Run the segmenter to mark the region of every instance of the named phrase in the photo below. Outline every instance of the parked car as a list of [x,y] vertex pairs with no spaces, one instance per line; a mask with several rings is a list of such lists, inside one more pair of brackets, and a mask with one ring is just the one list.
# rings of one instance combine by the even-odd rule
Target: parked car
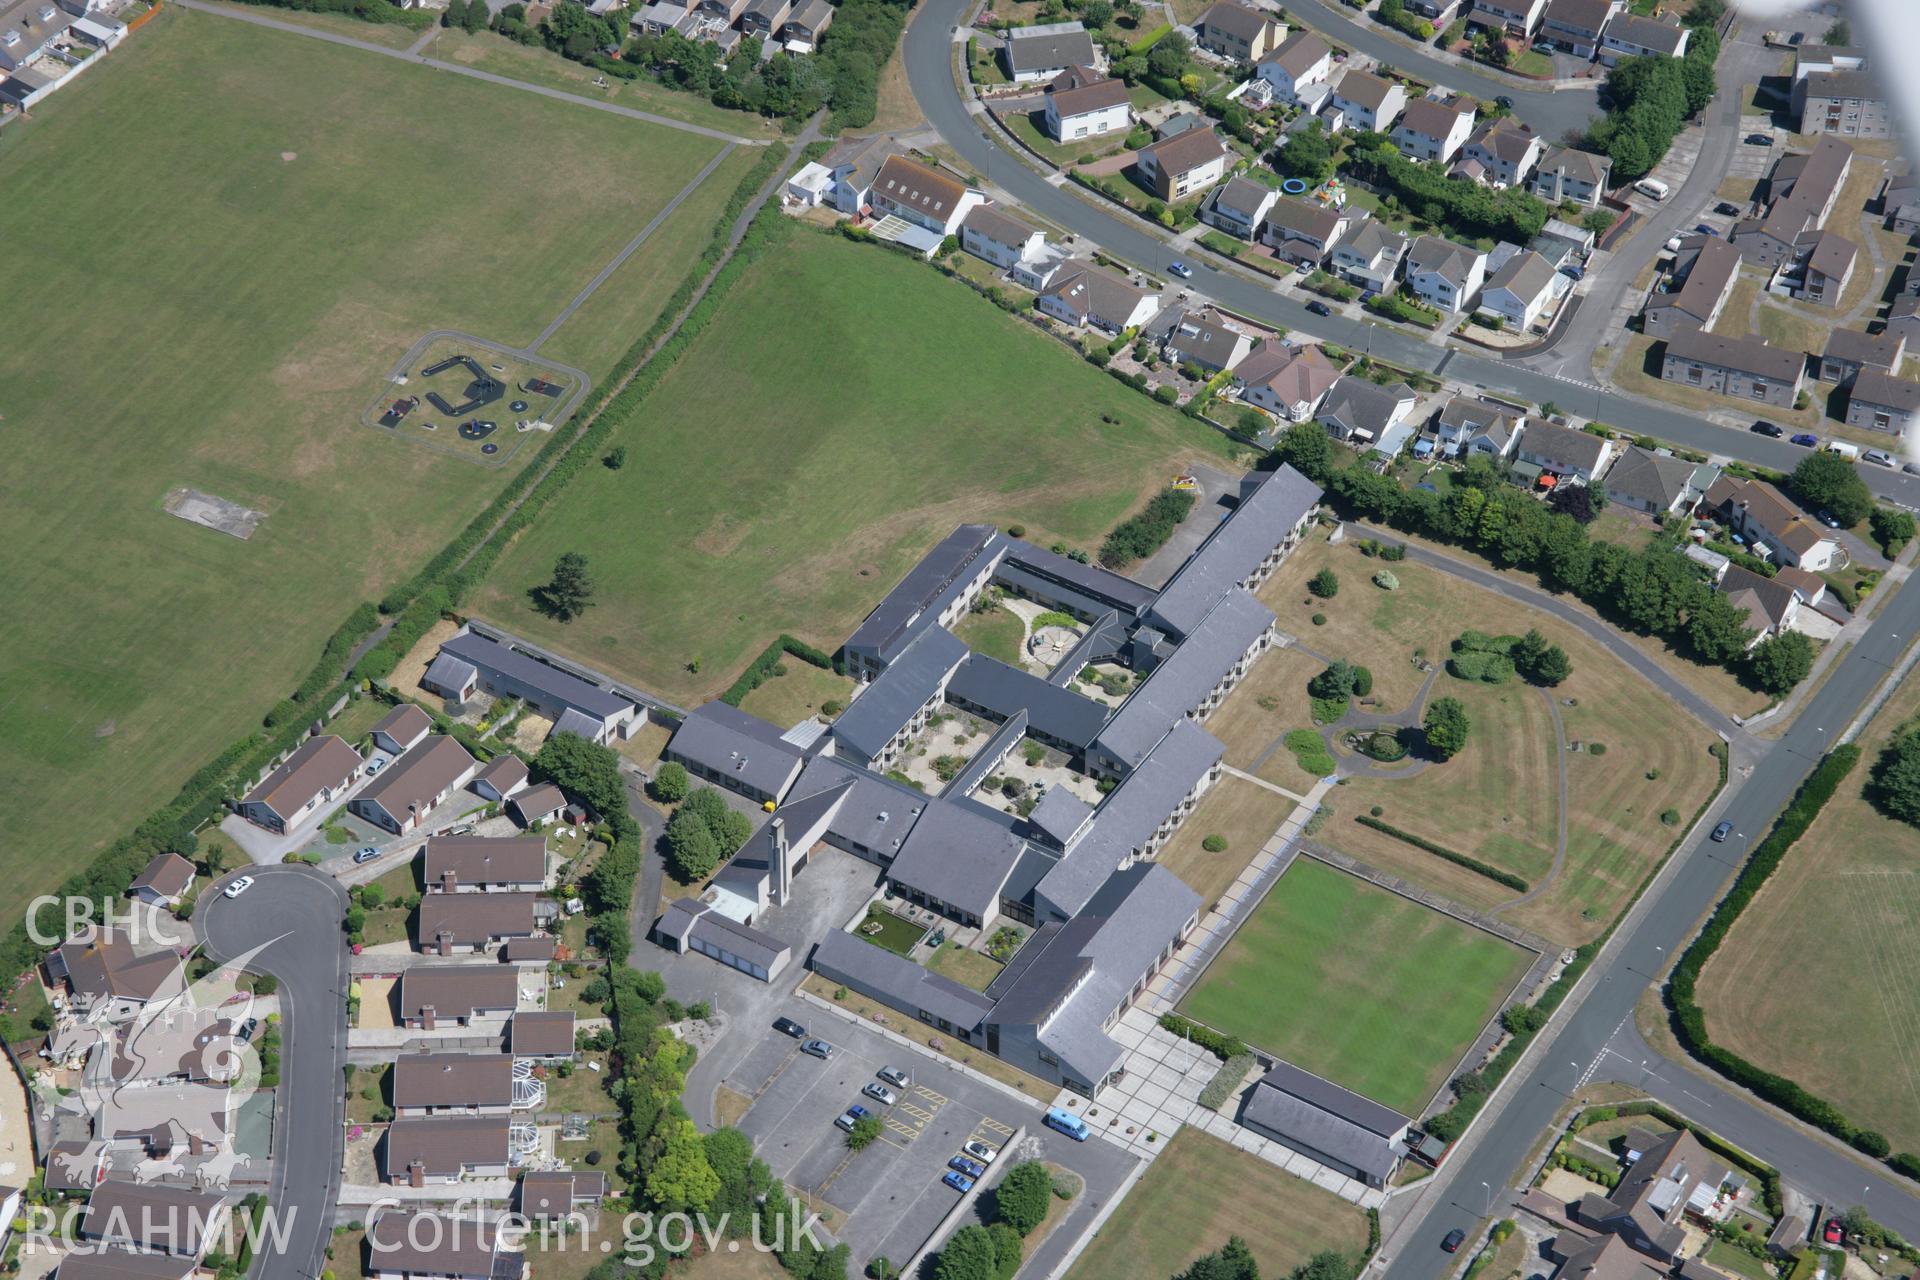
[[985,1168],[978,1163],[963,1156],[956,1155],[949,1160],[948,1167],[972,1179],[977,1180],[985,1175]]
[[1772,438],[1780,438],[1785,434],[1784,429],[1776,424],[1766,420],[1756,420],[1749,429],[1751,432]]
[[234,1032],[235,1038],[243,1042],[250,1042],[258,1030],[259,1022],[258,1018],[248,1016]]
[[387,761],[384,757],[375,757],[367,763],[365,771],[369,777],[379,772],[384,766]]
[[824,1061],[830,1058],[834,1051],[833,1046],[824,1040],[816,1039],[807,1039],[801,1046],[801,1052],[813,1056]]
[[1307,311],[1315,315],[1324,317],[1332,315],[1331,308],[1324,302],[1316,300],[1306,304]]
[[1558,271],[1575,281],[1580,281],[1584,275],[1584,268],[1575,264],[1566,264],[1559,267]]
[[1825,1243],[1832,1244],[1842,1243],[1844,1236],[1843,1226],[1838,1218],[1829,1218],[1825,1224],[1823,1232],[1823,1239]]
[[1742,211],[1738,206],[1730,202],[1723,201],[1716,205],[1716,212],[1722,215],[1734,217],[1740,216]]
[[1895,459],[1891,454],[1883,450],[1875,449],[1869,449],[1862,454],[1863,460],[1877,465],[1892,468],[1895,464]]
[[1496,105],[1505,110],[1510,111],[1514,109],[1514,103],[1510,96],[1504,95],[1500,95],[1495,98]]
[[352,861],[355,865],[363,864],[379,857],[379,850],[373,846],[365,846],[354,853]]
[[1733,831],[1733,824],[1729,821],[1722,820],[1713,830],[1710,835],[1711,841],[1725,843]]
[[974,1184],[973,1180],[956,1171],[949,1170],[944,1175],[942,1180],[944,1184],[963,1194],[971,1190]]
[[1448,1232],[1443,1239],[1441,1246],[1444,1252],[1455,1253],[1465,1240],[1465,1233],[1463,1229],[1455,1228]]
[[835,1120],[835,1125],[845,1131],[851,1132],[857,1122],[870,1114],[864,1107],[854,1104]]
[[1172,274],[1183,279],[1191,279],[1193,275],[1193,269],[1182,261],[1176,260],[1169,264],[1168,270]]
[[1831,529],[1838,529],[1843,527],[1840,521],[1829,511],[1822,509],[1816,512],[1816,517],[1822,524]]
[[251,876],[241,876],[229,883],[223,891],[225,898],[236,899],[253,886],[255,879]]
[[1907,474],[1916,475],[1920,475],[1920,463],[1910,462],[1902,464],[1901,470]]
[[1790,437],[1790,443],[1801,447],[1816,447],[1819,442],[1817,436],[1810,433],[1796,433]]
[[1772,134],[1762,133],[1753,133],[1746,136],[1745,142],[1750,145],[1765,146],[1771,146],[1773,142]]
[[1531,47],[1534,52],[1549,56],[1557,51],[1556,46],[1552,42],[1543,40],[1534,43]]
[[885,1106],[891,1106],[897,1103],[898,1097],[892,1090],[876,1082],[867,1082],[862,1089],[862,1093]]
[[1695,226],[1694,231],[1700,234],[1717,237],[1719,233],[1714,227],[1708,224],[1702,223]]
[[792,1019],[783,1016],[776,1019],[772,1025],[775,1030],[788,1036],[798,1039],[803,1039],[807,1036],[806,1028]]
[[965,1154],[983,1164],[991,1164],[997,1155],[997,1151],[993,1148],[978,1140],[970,1140],[963,1144],[962,1150]]
[[911,1078],[908,1073],[889,1065],[882,1068],[876,1072],[878,1078],[897,1089],[905,1089],[911,1086]]

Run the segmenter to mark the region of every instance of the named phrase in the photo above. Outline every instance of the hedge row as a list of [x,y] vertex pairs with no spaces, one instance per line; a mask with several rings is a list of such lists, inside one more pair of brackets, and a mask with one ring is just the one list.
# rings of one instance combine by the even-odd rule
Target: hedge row
[[782,655],[791,655],[822,669],[837,670],[834,656],[782,632],[719,697],[722,702],[737,708],[744,697],[771,677]]
[[1452,850],[1363,813],[1355,816],[1355,821],[1456,864],[1496,882],[1524,893],[1529,890],[1530,884],[1524,878],[1490,864]]
[[[1731,931],[1734,924],[1858,762],[1861,753],[1857,743],[1836,747],[1812,772],[1753,853],[1733,885],[1676,966],[1667,991],[1676,1037],[1690,1053],[1735,1083],[1802,1120],[1820,1128],[1876,1158],[1887,1158],[1892,1147],[1883,1134],[1853,1124],[1837,1106],[1809,1092],[1795,1081],[1762,1068],[1712,1041],[1695,994],[1699,975]],[[1920,1171],[1920,1156],[1903,1152],[1889,1160],[1889,1165],[1910,1176]]]
[[1209,1110],[1217,1110],[1227,1099],[1245,1076],[1253,1060],[1251,1053],[1241,1053],[1230,1057],[1223,1061],[1213,1077],[1199,1094],[1199,1105]]
[[1770,1212],[1777,1217],[1783,1212],[1779,1170],[1701,1127],[1654,1099],[1643,1099],[1630,1102],[1589,1107],[1577,1113],[1569,1127],[1574,1133],[1607,1120],[1649,1115],[1674,1128],[1688,1130],[1706,1148],[1724,1158],[1731,1164],[1748,1172],[1761,1182],[1764,1200]]
[[1159,1021],[1162,1028],[1208,1050],[1224,1062],[1249,1053],[1248,1047],[1236,1037],[1228,1036],[1202,1024],[1174,1013],[1165,1013]]

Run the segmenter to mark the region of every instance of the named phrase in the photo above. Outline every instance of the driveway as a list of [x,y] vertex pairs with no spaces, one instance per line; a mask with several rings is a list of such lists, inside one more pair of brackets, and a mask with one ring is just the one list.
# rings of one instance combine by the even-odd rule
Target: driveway
[[1132,570],[1128,576],[1154,589],[1161,589],[1237,504],[1239,477],[1211,467],[1195,464],[1188,468],[1198,484],[1194,507],[1161,548]]
[[[376,750],[370,754],[354,782],[328,805],[322,807],[306,821],[283,835],[277,835],[233,813],[226,814],[218,827],[257,865],[276,865],[282,863],[288,854],[296,853],[317,842],[325,843],[321,828],[329,817],[340,811],[369,784],[392,759],[388,753]],[[355,831],[372,830],[354,818]],[[370,772],[366,771],[376,760],[379,764]]]

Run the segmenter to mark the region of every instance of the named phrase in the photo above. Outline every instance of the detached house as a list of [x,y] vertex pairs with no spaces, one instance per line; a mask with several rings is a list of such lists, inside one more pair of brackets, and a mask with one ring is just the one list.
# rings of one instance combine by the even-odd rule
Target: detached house
[[1276,21],[1270,13],[1230,0],[1221,0],[1209,8],[1194,24],[1196,43],[1205,50],[1239,62],[1256,62],[1264,58],[1287,38],[1287,26]]
[[1263,221],[1280,196],[1277,189],[1243,176],[1236,176],[1218,188],[1201,210],[1201,219],[1214,227],[1245,240],[1253,240]]
[[1405,420],[1417,403],[1416,392],[1403,383],[1382,387],[1364,378],[1346,374],[1333,384],[1318,414],[1319,419],[1335,438],[1369,444],[1376,443],[1391,429]]
[[1368,72],[1349,70],[1334,88],[1333,105],[1342,112],[1349,127],[1360,130],[1387,132],[1406,107],[1407,97],[1404,87],[1399,83]]
[[1636,446],[1629,446],[1607,472],[1606,485],[1609,500],[1657,516],[1690,511],[1705,494],[1700,479],[1713,468]]
[[191,885],[194,874],[193,864],[176,854],[167,852],[156,855],[129,887],[129,894],[137,900],[151,905],[172,907],[182,899]]
[[1470,15],[1470,23],[1490,30],[1530,40],[1541,22],[1548,0],[1476,0]]
[[1092,327],[1116,334],[1143,324],[1160,310],[1160,296],[1135,286],[1122,277],[1083,259],[1071,259],[1056,272],[1052,280],[1036,297],[1036,307],[1043,313],[1067,325]]
[[1314,204],[1291,197],[1281,197],[1273,203],[1259,229],[1259,241],[1272,248],[1279,258],[1304,265],[1319,266],[1347,232],[1354,218],[1342,209]]
[[985,201],[984,193],[970,188],[956,179],[905,156],[896,155],[888,158],[880,167],[870,193],[871,206],[876,214],[896,216],[939,237],[953,235],[970,210]]
[[1481,287],[1484,278],[1486,255],[1477,250],[1430,235],[1421,235],[1412,242],[1406,258],[1406,281],[1409,288],[1422,300],[1449,313],[1458,314],[1466,310]]
[[1609,23],[1627,8],[1624,0],[1550,0],[1545,12],[1541,36],[1578,57],[1592,59],[1598,51],[1601,39]]
[[1252,342],[1244,333],[1228,327],[1211,313],[1184,315],[1169,332],[1162,346],[1163,356],[1177,365],[1194,365],[1210,374],[1235,368],[1250,353]]
[[1265,340],[1234,368],[1234,382],[1244,400],[1293,423],[1312,420],[1340,375],[1338,369],[1317,346],[1288,346],[1273,340]]
[[547,881],[547,856],[544,836],[521,837],[439,836],[428,839],[423,856],[423,882],[427,893],[471,894],[499,892],[533,893],[545,888]]
[[1523,251],[1511,256],[1486,283],[1478,305],[1478,311],[1499,316],[1507,324],[1522,332],[1530,331],[1550,304],[1571,284],[1570,278],[1559,273],[1546,259],[1531,251]]
[[1920,384],[1895,377],[1877,370],[1867,369],[1857,376],[1850,391],[1846,419],[1849,425],[1903,436],[1920,415]]
[[236,809],[240,816],[276,834],[285,834],[300,823],[314,817],[352,784],[363,762],[359,754],[339,736],[328,735],[309,738],[244,797]]
[[1897,376],[1904,361],[1906,339],[1900,334],[1869,335],[1855,330],[1835,330],[1830,333],[1824,352],[1818,361],[1816,376],[1821,380],[1848,386],[1864,371],[1873,370]]
[[1610,21],[1601,40],[1599,59],[1605,66],[1612,67],[1625,57],[1645,56],[1679,58],[1684,56],[1690,35],[1690,28],[1632,14],[1622,14]]
[[1192,129],[1156,142],[1136,152],[1136,167],[1149,188],[1163,201],[1174,202],[1204,190],[1223,178],[1231,153],[1211,127]]
[[430,734],[433,728],[432,718],[416,704],[407,702],[399,705],[374,725],[371,734],[374,745],[384,751],[397,756],[409,750]]
[[1806,359],[1804,353],[1775,348],[1758,339],[1725,337],[1698,328],[1684,327],[1667,341],[1662,367],[1662,379],[1736,398],[1790,408],[1801,389]]
[[1332,64],[1332,47],[1310,30],[1295,33],[1269,55],[1260,60],[1256,68],[1256,76],[1271,85],[1277,100],[1290,105],[1297,104],[1310,86],[1325,84],[1330,76]]
[[1571,1215],[1576,1222],[1623,1239],[1636,1250],[1664,1261],[1677,1261],[1686,1235],[1681,1223],[1689,1212],[1703,1216],[1712,1206],[1729,1169],[1709,1154],[1688,1131],[1681,1129],[1656,1137],[1636,1129],[1627,1136],[1629,1166],[1608,1196],[1590,1193],[1575,1204]]
[[1462,98],[1446,102],[1422,98],[1409,103],[1390,136],[1402,154],[1412,159],[1450,162],[1465,144],[1472,131],[1476,119],[1471,99]]
[[981,205],[974,208],[961,225],[961,244],[966,251],[1005,269],[1014,282],[1034,290],[1043,289],[1066,256],[1063,250],[1048,244],[1043,233],[1012,214],[992,206]]
[[1612,162],[1609,157],[1562,147],[1551,147],[1545,151],[1529,182],[1531,193],[1550,203],[1557,204],[1568,200],[1596,207],[1610,180]]
[[1116,79],[1105,77],[1091,67],[1077,66],[1069,69],[1050,83],[1046,92],[1045,117],[1049,134],[1059,142],[1073,141],[1126,130],[1131,122],[1131,106],[1126,83]]
[[1820,573],[1832,567],[1842,557],[1839,543],[1797,509],[1774,486],[1723,474],[1709,489],[1704,500],[1705,508],[1717,515],[1751,544],[1763,545],[1776,563]]
[[480,765],[456,739],[436,735],[399,758],[348,804],[354,814],[395,835],[406,835],[423,822],[430,812],[473,778]]
[[1016,83],[1021,84],[1052,80],[1071,67],[1097,65],[1097,54],[1091,36],[1078,20],[1013,29],[1008,32],[1002,51],[1008,75]]
[[1343,279],[1371,293],[1388,293],[1394,289],[1401,262],[1408,252],[1410,241],[1404,234],[1388,230],[1379,220],[1367,218],[1333,246],[1331,269]]
[[1506,458],[1516,446],[1527,418],[1520,410],[1463,394],[1453,396],[1434,418],[1434,433],[1440,452],[1448,456],[1465,456],[1476,454],[1497,458]]
[[1614,441],[1586,432],[1543,421],[1529,422],[1521,438],[1517,455],[1519,460],[1561,480],[1590,484],[1600,479],[1616,457],[1618,447]]
[[1542,142],[1532,128],[1511,118],[1492,119],[1474,133],[1466,145],[1463,155],[1480,163],[1486,172],[1488,181],[1507,186],[1518,186],[1539,162],[1544,149]]

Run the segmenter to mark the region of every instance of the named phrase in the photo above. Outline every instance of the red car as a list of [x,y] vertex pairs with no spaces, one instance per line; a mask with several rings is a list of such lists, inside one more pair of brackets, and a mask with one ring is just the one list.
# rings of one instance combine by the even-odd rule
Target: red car
[[1844,1233],[1842,1225],[1838,1218],[1829,1218],[1824,1226],[1823,1237],[1824,1241],[1829,1244],[1838,1244],[1843,1241]]

